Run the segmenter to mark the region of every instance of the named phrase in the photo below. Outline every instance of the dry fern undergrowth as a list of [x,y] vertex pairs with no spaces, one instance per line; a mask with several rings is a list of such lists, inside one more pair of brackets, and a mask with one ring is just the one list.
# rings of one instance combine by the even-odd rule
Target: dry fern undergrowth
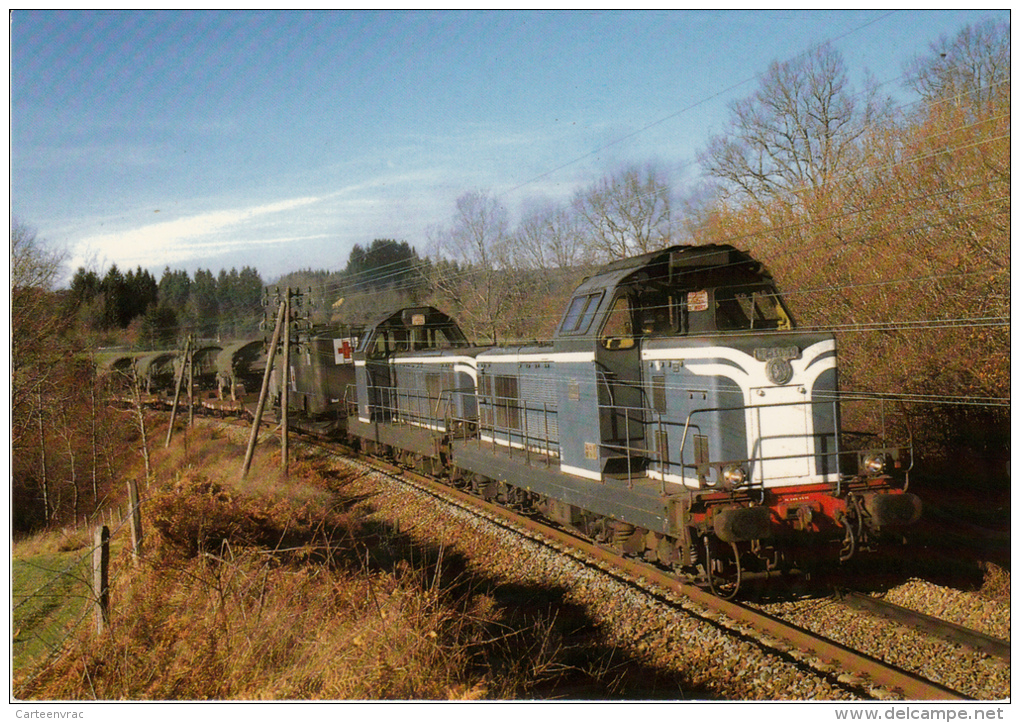
[[[363,502],[343,496],[344,479],[321,462],[299,462],[287,483],[236,485],[228,480],[238,466],[209,463],[220,458],[222,445],[233,446],[231,460],[239,459],[237,446],[214,435],[190,440],[189,465],[166,474],[166,481],[153,485],[145,506],[146,556],[134,567],[126,550],[114,562],[111,583],[112,627],[101,637],[82,629],[48,665],[14,682],[15,698],[60,700],[425,699],[521,697],[548,680],[548,670],[561,670],[552,621],[539,619],[507,627],[489,594],[461,584],[444,589],[438,561],[409,564],[406,557],[379,561],[379,531],[366,529]],[[253,475],[256,480],[274,477],[263,470]],[[203,473],[195,470],[195,460],[202,460]]]

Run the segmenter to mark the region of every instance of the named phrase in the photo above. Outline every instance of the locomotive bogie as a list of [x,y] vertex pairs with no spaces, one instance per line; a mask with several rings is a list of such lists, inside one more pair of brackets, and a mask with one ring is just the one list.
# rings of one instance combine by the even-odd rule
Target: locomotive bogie
[[[829,334],[798,332],[769,275],[758,262],[730,247],[678,247],[614,263],[583,282],[573,294],[551,345],[473,350],[414,344],[415,326],[454,323],[434,310],[404,310],[388,316],[376,327],[384,343],[364,346],[358,361],[358,412],[352,433],[444,463],[449,479],[487,499],[539,512],[554,522],[670,568],[681,569],[725,593],[734,593],[742,575],[789,569],[811,556],[843,558],[877,539],[882,530],[910,525],[919,515],[920,501],[902,491],[906,457],[895,448],[840,450],[840,413],[835,339]],[[429,456],[426,440],[440,440]]]
[[[843,561],[918,520],[921,500],[905,490],[911,452],[880,437],[872,449],[843,448],[836,340],[831,334],[798,331],[765,267],[746,254],[728,246],[675,247],[612,263],[581,283],[571,297],[551,344],[484,348],[470,345],[452,318],[432,307],[399,308],[362,329],[327,329],[300,336],[291,355],[290,411],[299,415],[298,426],[344,435],[364,452],[382,456],[508,507],[544,517],[617,550],[678,571],[724,595],[735,594],[742,581],[824,561]],[[200,384],[216,389],[220,405],[238,403],[238,389],[254,390],[265,367],[265,347],[260,342],[238,345],[205,352]],[[134,368],[164,385],[173,354],[140,359]],[[279,367],[272,388],[280,389]]]

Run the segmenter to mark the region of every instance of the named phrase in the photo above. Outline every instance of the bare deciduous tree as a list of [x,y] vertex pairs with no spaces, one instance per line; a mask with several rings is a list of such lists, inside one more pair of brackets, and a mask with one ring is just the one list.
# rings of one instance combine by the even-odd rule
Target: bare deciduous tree
[[851,88],[842,56],[829,45],[823,45],[786,63],[773,62],[761,79],[759,89],[751,96],[732,103],[730,128],[725,134],[711,138],[708,147],[699,157],[707,174],[721,180],[731,194],[747,196],[761,206],[796,191],[824,188],[839,175],[849,170],[856,146],[870,126],[889,114],[890,101],[880,98],[873,87],[860,96]]
[[976,105],[985,105],[1008,90],[1002,87],[1010,82],[1010,24],[1004,21],[987,20],[976,24],[966,26],[954,37],[943,36],[929,46],[929,53],[915,57],[907,66],[907,84],[922,96],[928,103],[946,100],[960,102],[964,99]]
[[440,297],[451,306],[468,335],[495,343],[515,331],[515,310],[521,298],[527,293],[520,282],[517,264],[511,249],[509,216],[506,209],[497,198],[487,192],[473,191],[459,197],[450,229],[437,229],[432,232],[437,259],[454,260],[457,264],[439,263],[434,264],[433,285]]
[[40,504],[43,521],[48,523],[54,510],[54,499],[50,485],[51,466],[48,456],[47,422],[51,409],[50,399],[58,392],[57,385],[58,362],[67,354],[57,340],[64,318],[58,313],[52,292],[63,260],[62,254],[47,248],[32,228],[13,218],[10,230],[11,388],[11,441],[13,449],[16,489],[31,490],[37,494],[35,504]]
[[12,397],[13,437],[16,445],[25,427],[32,426],[34,405],[50,378],[51,362],[58,351],[51,341],[60,324],[61,318],[55,311],[51,290],[58,276],[64,255],[46,247],[38,237],[35,230],[13,218],[11,224],[10,271]]
[[647,252],[668,245],[672,237],[671,192],[669,179],[665,171],[654,163],[630,165],[606,177],[576,194],[572,208],[585,226],[591,248],[603,258],[616,259]]
[[513,243],[527,266],[536,269],[574,269],[592,264],[593,254],[585,240],[582,226],[577,216],[568,208],[550,202],[531,204],[518,224],[513,236]]

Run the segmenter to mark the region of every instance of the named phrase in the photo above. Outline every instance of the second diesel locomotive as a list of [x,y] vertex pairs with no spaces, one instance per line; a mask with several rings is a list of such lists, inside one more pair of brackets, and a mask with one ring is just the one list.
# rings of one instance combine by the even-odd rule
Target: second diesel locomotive
[[345,429],[369,451],[393,457],[507,505],[541,514],[594,539],[691,576],[723,596],[733,596],[747,577],[773,574],[822,560],[846,560],[920,518],[921,501],[906,489],[910,450],[883,443],[872,449],[842,449],[835,338],[829,333],[798,331],[768,271],[747,254],[727,245],[677,246],[609,264],[576,287],[550,346],[471,347],[453,320],[432,307],[398,310],[366,328],[354,360],[356,387]]

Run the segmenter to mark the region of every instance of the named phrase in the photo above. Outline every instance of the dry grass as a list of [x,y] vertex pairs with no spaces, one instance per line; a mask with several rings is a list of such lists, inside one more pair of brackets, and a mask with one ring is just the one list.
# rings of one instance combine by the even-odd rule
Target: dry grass
[[[101,637],[83,629],[68,641],[62,653],[43,668],[13,681],[16,699],[191,700],[403,699],[408,700],[524,697],[565,671],[552,613],[509,621],[487,590],[459,577],[455,566],[434,551],[394,552],[400,544],[367,520],[365,502],[345,495],[345,479],[319,460],[299,462],[289,480],[280,480],[274,470],[256,467],[249,481],[237,483],[239,445],[216,434],[190,435],[187,458],[176,448],[160,454],[164,480],[153,484],[145,504],[146,550],[142,563],[134,567],[127,549],[115,556],[112,578],[112,627]],[[263,452],[263,466],[274,460]]]
[[103,639],[84,635],[25,692],[25,697],[160,700],[233,699],[443,699],[464,690],[486,688],[483,679],[464,677],[458,616],[434,597],[422,593],[415,579],[278,565],[256,550],[223,559],[196,557],[171,569],[141,571],[114,600],[115,609],[130,610]]
[[985,572],[982,586],[978,592],[981,596],[993,601],[1000,602],[1008,602],[1011,597],[1011,586],[1010,588],[1011,575],[1010,571],[1006,570],[992,563],[985,563]]
[[12,559],[32,557],[38,555],[83,550],[91,545],[90,532],[84,529],[72,528],[62,528],[51,530],[46,530],[25,538],[14,540],[12,544]]

